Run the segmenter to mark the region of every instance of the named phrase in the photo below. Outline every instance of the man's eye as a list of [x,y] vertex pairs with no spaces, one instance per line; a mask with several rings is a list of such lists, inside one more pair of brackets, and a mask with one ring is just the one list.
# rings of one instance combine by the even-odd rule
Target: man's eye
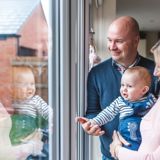
[[123,43],[125,41],[121,40],[119,40],[115,43]]
[[112,40],[111,39],[107,39],[108,42],[112,42]]

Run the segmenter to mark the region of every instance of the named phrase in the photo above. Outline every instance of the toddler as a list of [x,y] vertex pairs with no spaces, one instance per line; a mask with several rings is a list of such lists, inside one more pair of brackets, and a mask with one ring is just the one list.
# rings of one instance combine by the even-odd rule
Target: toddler
[[12,118],[12,128],[10,134],[11,143],[14,145],[20,144],[21,143],[25,143],[26,139],[28,141],[30,136],[30,138],[31,138],[35,131],[40,130],[42,131],[47,129],[48,127],[48,123],[49,107],[45,101],[39,96],[35,94],[36,90],[35,85],[35,80],[34,75],[30,67],[23,66],[21,67],[17,66],[19,67],[13,67],[13,94],[12,92],[13,98],[12,96],[13,100],[12,106],[14,109],[14,113],[11,118]]
[[[135,67],[129,68],[126,70],[122,76],[121,83],[120,91],[121,95],[116,99],[108,106],[95,117],[92,119],[90,119],[91,125],[96,125],[101,126],[108,122],[112,120],[119,114],[119,126],[118,128],[120,133],[124,138],[126,140],[130,143],[130,145],[124,147],[134,150],[138,150],[139,146],[141,143],[141,137],[139,128],[142,117],[148,112],[156,101],[156,99],[152,94],[148,92],[151,84],[151,76],[147,69],[143,68],[145,67],[136,66]],[[76,120],[79,121],[83,125],[84,121],[88,121],[88,119],[87,119],[83,117],[77,117]]]

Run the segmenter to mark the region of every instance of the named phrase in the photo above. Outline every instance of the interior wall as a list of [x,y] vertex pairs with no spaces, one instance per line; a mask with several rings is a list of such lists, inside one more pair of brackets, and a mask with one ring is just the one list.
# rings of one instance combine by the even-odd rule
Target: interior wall
[[153,60],[153,55],[150,51],[150,50],[154,44],[158,41],[159,37],[158,34],[159,36],[159,32],[155,31],[143,31],[144,36],[140,41],[138,48],[139,54],[141,54],[143,56]]
[[153,55],[151,54],[150,50],[154,44],[158,41],[158,32],[154,31],[148,31],[150,32],[146,32],[146,42],[147,40],[146,49],[146,56],[149,58],[153,59]]
[[146,39],[141,39],[138,46],[138,50],[139,54],[140,54],[145,57],[147,56],[146,50],[147,52],[146,47],[147,43]]
[[94,36],[95,43],[97,51],[97,53],[101,58],[102,60],[107,58],[109,57],[109,53],[107,51],[107,31],[109,26],[112,21],[116,16],[116,0],[103,0],[103,3],[97,7],[95,1],[92,1],[92,5],[93,23],[92,21],[93,27],[93,31],[95,32],[93,36]]

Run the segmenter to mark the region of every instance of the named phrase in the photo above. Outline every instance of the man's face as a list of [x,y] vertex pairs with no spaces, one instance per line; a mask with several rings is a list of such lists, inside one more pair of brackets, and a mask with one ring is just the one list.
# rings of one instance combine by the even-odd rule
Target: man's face
[[111,25],[108,32],[107,40],[107,46],[113,59],[114,60],[119,63],[127,67],[133,63],[135,59],[137,52],[137,48],[139,40],[139,37],[134,35],[134,34],[127,29],[123,28],[121,27],[123,26],[113,25],[115,24]]

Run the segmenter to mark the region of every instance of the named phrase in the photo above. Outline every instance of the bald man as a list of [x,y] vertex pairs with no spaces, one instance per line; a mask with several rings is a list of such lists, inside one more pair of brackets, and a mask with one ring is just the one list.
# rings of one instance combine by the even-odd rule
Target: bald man
[[[140,38],[139,31],[139,26],[137,21],[132,17],[127,16],[123,16],[118,18],[113,21],[109,27],[107,35],[107,45],[109,52],[110,50],[111,57],[105,61],[96,66],[92,68],[88,75],[87,90],[87,101],[88,99],[87,106],[86,117],[91,118],[95,117],[99,112],[105,108],[120,95],[119,91],[120,87],[120,82],[122,75],[126,69],[135,66],[141,66],[147,68],[150,72],[153,76],[154,67],[154,62],[141,56],[138,52],[137,49]],[[112,141],[113,130],[117,130],[118,124],[118,115],[114,120],[108,123],[101,127],[95,126],[92,127],[89,121],[80,121],[85,132],[89,134],[89,135],[100,136],[101,148],[102,156],[102,160],[113,160],[109,151],[109,146]],[[152,75],[152,81],[151,92],[155,95],[155,90],[156,80]]]

